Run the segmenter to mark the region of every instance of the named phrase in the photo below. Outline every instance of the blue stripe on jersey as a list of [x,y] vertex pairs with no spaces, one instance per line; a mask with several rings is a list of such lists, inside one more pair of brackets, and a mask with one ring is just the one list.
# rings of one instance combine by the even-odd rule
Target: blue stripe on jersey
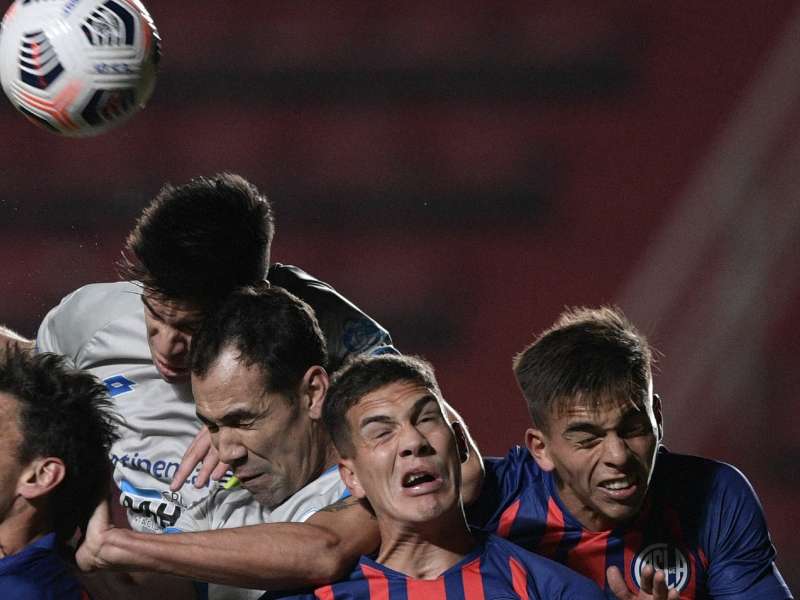
[[155,499],[162,499],[161,494],[157,490],[136,488],[126,480],[121,480],[120,487],[121,492],[131,494],[137,495],[137,496]]
[[462,568],[454,572],[447,573],[444,578],[445,588],[447,598],[464,598],[463,573]]

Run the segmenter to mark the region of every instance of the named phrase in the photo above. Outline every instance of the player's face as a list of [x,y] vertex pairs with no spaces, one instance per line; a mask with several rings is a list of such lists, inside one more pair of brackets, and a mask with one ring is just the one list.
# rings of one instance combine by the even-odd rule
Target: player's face
[[201,311],[185,303],[165,299],[145,290],[142,298],[148,342],[153,362],[161,377],[169,383],[179,383],[188,381],[190,376],[188,361],[188,354],[192,336],[201,323],[203,316]]
[[23,438],[18,425],[18,402],[13,396],[0,392],[0,524],[7,518],[17,496],[17,483],[22,472],[23,467],[17,458],[17,452]]
[[397,525],[422,524],[432,521],[445,512],[460,506],[460,464],[455,436],[444,416],[439,401],[433,391],[414,382],[400,381],[384,386],[366,395],[348,411],[347,418],[354,447],[353,457],[343,460],[342,474],[355,497],[367,497],[382,525]]
[[235,350],[225,349],[203,378],[192,375],[192,387],[199,418],[208,426],[213,444],[217,448],[221,460],[229,464],[244,488],[251,492],[262,505],[274,508],[318,475],[325,463],[327,450],[327,438],[323,437],[317,413],[321,406],[308,407],[302,385],[297,398],[290,398],[281,393],[265,391],[265,381],[260,367],[241,363]]
[[546,470],[555,470],[561,499],[573,515],[588,529],[596,531],[610,529],[631,519],[641,509],[652,473],[660,435],[660,406],[653,406],[652,389],[634,406],[626,401],[604,403],[598,408],[579,401],[563,414],[550,414],[548,433],[535,429],[529,429],[526,436],[529,449],[539,465]]

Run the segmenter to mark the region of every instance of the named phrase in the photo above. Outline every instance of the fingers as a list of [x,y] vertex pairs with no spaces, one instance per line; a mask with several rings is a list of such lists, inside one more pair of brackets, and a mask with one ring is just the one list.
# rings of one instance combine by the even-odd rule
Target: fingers
[[618,567],[612,566],[607,569],[607,581],[609,589],[614,593],[618,600],[632,600],[636,597],[630,592]]
[[640,584],[640,590],[646,594],[651,595],[653,592],[653,582],[656,571],[651,565],[647,564],[642,568],[640,576],[641,577]]
[[213,472],[219,464],[219,457],[217,452],[211,445],[202,460],[202,466],[199,471],[196,479],[194,485],[197,489],[204,487],[208,482]]
[[[199,464],[203,462],[211,447],[210,435],[205,425],[198,433],[184,454],[181,463],[176,471],[170,486],[170,491],[176,491],[180,489]],[[213,469],[217,462],[209,468]]]
[[669,591],[666,582],[666,577],[663,571],[656,571],[653,578],[652,592],[654,600],[667,600]]
[[220,480],[228,471],[231,467],[227,463],[219,462],[211,474],[211,479],[216,480]]

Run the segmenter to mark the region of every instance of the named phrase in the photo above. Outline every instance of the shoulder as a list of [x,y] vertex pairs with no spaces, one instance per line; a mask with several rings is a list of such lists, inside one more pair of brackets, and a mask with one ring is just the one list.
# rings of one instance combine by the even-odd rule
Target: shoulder
[[599,599],[603,598],[603,594],[594,582],[565,566],[545,557],[528,551],[513,543],[494,535],[487,536],[485,555],[493,556],[507,562],[512,572],[512,576],[524,576],[528,581],[530,586],[538,592],[540,598],[552,598]]
[[142,312],[140,287],[131,282],[89,284],[74,291],[63,298],[60,303],[49,311],[40,325],[37,343],[42,334],[48,332],[90,333],[121,317]]
[[659,450],[653,484],[656,489],[673,489],[678,491],[682,497],[690,497],[694,500],[720,500],[724,497],[730,500],[736,497],[755,497],[754,489],[743,473],[735,466],[719,461],[702,457],[673,453],[663,448]]
[[333,370],[350,355],[366,353],[376,353],[384,351],[393,351],[391,338],[386,329],[328,284],[317,279],[298,267],[276,263],[271,266],[267,278],[270,283],[280,287],[299,297],[313,308],[320,326],[326,338],[331,369]]
[[143,315],[140,286],[132,282],[116,282],[85,285],[68,295],[46,315],[39,328],[36,339],[36,350],[42,352],[55,352],[69,357],[75,362],[75,366],[83,367],[80,356],[81,351],[98,332],[112,326],[122,337],[141,336]]

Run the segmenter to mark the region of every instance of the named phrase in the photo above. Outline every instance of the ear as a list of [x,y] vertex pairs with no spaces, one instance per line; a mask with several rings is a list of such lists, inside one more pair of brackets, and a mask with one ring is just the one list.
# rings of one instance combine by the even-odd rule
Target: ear
[[531,455],[543,471],[552,471],[555,466],[549,455],[549,441],[547,436],[542,430],[534,428],[528,428],[525,434],[525,443]]
[[361,499],[366,497],[365,492],[359,481],[354,469],[353,466],[352,460],[348,459],[343,459],[339,464],[339,470],[340,476],[354,498]]
[[455,437],[460,461],[462,464],[467,462],[470,454],[469,447],[464,429],[461,423],[457,421],[451,422],[451,424]]
[[66,474],[66,469],[62,459],[55,457],[36,458],[23,470],[18,483],[17,490],[20,495],[29,500],[44,496],[52,492],[63,480]]
[[320,419],[322,415],[322,409],[329,385],[329,379],[326,370],[320,366],[316,365],[309,368],[306,372],[301,383],[302,397],[305,401],[304,405],[307,409],[311,419],[316,420]]

